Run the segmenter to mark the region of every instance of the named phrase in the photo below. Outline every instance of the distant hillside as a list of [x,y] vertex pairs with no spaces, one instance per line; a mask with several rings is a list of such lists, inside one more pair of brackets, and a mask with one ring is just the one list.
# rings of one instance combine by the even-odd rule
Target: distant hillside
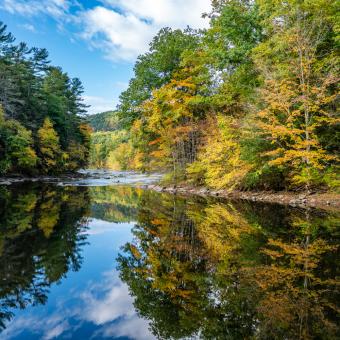
[[104,131],[114,131],[118,129],[119,129],[118,118],[115,111],[106,111],[108,112],[99,113],[94,115],[88,116],[87,120],[89,124],[95,132]]
[[116,111],[109,111],[89,116],[87,117],[87,121],[94,131],[91,136],[90,161],[90,168],[104,168],[118,170],[124,170],[127,168],[128,158],[131,155],[127,151],[128,132],[122,128]]

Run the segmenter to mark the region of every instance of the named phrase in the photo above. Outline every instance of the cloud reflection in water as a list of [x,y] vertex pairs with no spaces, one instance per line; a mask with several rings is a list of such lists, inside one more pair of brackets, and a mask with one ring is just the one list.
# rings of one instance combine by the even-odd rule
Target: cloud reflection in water
[[80,272],[73,274],[59,285],[55,286],[52,290],[56,289],[56,302],[49,300],[47,305],[30,308],[18,314],[1,334],[1,339],[42,339],[46,340],[60,338],[66,339],[121,338],[148,340],[154,338],[149,330],[148,322],[138,316],[133,306],[133,299],[129,294],[128,286],[119,279],[119,272],[114,269],[115,252],[119,250],[120,246],[132,238],[130,231],[134,223],[112,223],[93,218],[89,221],[89,228],[86,232],[89,243],[88,247],[85,251],[85,259],[94,252],[105,269],[101,266],[93,267],[93,257],[88,263],[84,263]]

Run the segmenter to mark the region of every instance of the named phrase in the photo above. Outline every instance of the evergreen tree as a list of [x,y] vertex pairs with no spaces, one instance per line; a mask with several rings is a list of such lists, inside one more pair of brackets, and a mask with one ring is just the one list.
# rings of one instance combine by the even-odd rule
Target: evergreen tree
[[[15,132],[21,138],[21,142],[13,136],[12,141],[2,137],[0,151],[1,175],[12,171],[21,172],[31,172],[37,163],[35,154],[42,155],[41,151],[36,148],[40,144],[38,131],[47,117],[51,120],[59,138],[61,159],[65,160],[59,164],[59,171],[68,170],[76,170],[87,165],[90,145],[84,115],[87,107],[82,100],[83,87],[79,79],[71,79],[60,68],[50,66],[47,49],[30,48],[24,43],[15,44],[15,38],[6,31],[6,26],[0,22],[0,104],[4,111],[2,122],[2,136],[9,135]],[[43,164],[44,172],[50,172],[47,166],[55,167],[55,160],[53,156],[48,162],[40,160],[39,164]],[[78,149],[80,153],[69,155],[71,149]],[[66,158],[72,159],[72,167],[70,162],[66,162]],[[9,145],[18,145],[14,148],[10,148]],[[25,157],[25,151],[29,156]]]

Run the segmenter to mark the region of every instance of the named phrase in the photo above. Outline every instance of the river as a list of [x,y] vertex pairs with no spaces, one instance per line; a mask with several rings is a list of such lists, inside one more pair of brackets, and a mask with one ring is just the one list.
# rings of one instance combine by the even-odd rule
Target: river
[[339,213],[243,201],[229,201],[216,198],[184,197],[143,189],[142,184],[155,182],[160,177],[106,171],[96,173],[89,179],[16,183],[0,186],[0,339],[7,339],[206,339],[336,339],[339,335],[339,323],[337,317],[339,294]]

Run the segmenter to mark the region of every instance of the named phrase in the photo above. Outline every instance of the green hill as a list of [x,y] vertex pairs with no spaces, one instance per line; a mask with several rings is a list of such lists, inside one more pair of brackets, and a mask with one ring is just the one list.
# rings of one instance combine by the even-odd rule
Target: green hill
[[117,115],[115,111],[108,111],[106,112],[100,113],[89,116],[88,116],[87,120],[89,124],[92,128],[94,132],[103,131],[107,132],[108,131],[114,131],[118,129],[119,129],[119,125]]
[[128,138],[128,132],[122,128],[116,111],[109,111],[89,116],[87,118],[87,122],[93,129],[91,141],[90,160],[90,168],[104,168],[118,170],[125,169],[127,160],[129,154],[126,149]]

